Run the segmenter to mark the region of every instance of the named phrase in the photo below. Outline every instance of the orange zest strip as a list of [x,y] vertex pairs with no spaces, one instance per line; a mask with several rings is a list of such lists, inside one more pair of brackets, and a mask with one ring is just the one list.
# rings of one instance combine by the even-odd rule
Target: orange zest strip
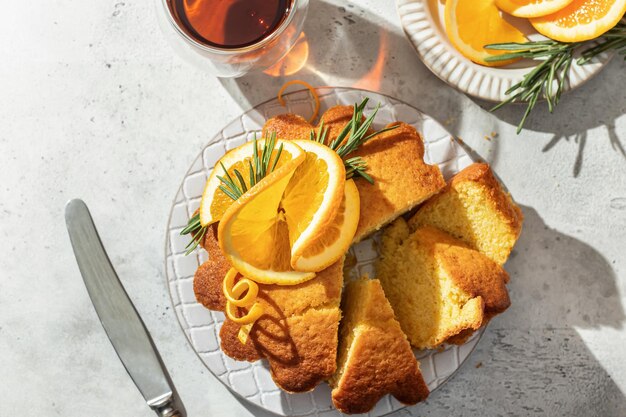
[[283,98],[284,91],[291,85],[299,84],[305,86],[309,90],[315,101],[315,107],[314,112],[308,122],[311,123],[316,119],[319,113],[320,107],[320,102],[319,97],[314,87],[308,83],[302,80],[292,80],[285,83],[280,89],[277,96],[279,102],[283,107],[287,105],[286,104]]
[[[227,300],[225,312],[226,316],[232,321],[242,325],[238,334],[238,338],[242,344],[246,343],[249,334],[254,324],[260,317],[263,313],[263,309],[260,304],[255,302],[258,292],[258,284],[247,278],[243,278],[236,283],[235,282],[238,272],[232,267],[223,279],[223,292]],[[240,317],[238,315],[237,307],[250,307],[247,313]],[[247,293],[242,297],[243,292]]]
[[237,336],[241,344],[245,345],[248,339],[249,334],[254,324],[255,323],[248,323],[250,324],[243,325],[241,326]]

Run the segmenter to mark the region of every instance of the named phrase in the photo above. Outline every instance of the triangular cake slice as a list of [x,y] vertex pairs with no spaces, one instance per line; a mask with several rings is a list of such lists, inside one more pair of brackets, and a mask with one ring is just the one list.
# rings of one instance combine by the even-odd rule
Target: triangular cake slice
[[411,234],[406,222],[401,217],[386,229],[382,238],[381,258],[377,261],[376,272],[403,330],[413,346],[422,349],[433,349],[445,342],[461,343],[492,317],[508,308],[510,301],[505,284],[508,280],[508,274],[500,265],[444,232],[429,226],[421,227]]
[[488,164],[482,163],[474,163],[461,171],[451,179],[445,190],[425,203],[409,221],[412,231],[423,225],[430,225],[442,230],[463,241],[501,265],[505,263],[521,232],[523,215],[520,209],[503,189],[493,174]]
[[386,298],[379,281],[362,278],[351,282],[346,286],[342,308],[344,316],[341,323],[337,372],[330,381],[333,402],[336,408],[346,414],[365,413],[372,409],[381,397],[387,394],[392,394],[400,401],[406,404],[414,404],[423,400],[430,394],[419,369],[419,365],[406,338],[394,316],[393,310]]

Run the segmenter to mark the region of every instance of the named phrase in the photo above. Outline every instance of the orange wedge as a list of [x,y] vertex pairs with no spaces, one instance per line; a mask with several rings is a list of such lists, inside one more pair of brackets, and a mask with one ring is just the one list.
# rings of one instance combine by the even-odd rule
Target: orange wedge
[[499,66],[508,64],[514,61],[485,62],[485,58],[503,54],[509,51],[503,51],[487,50],[483,48],[486,44],[517,42],[521,43],[526,41],[523,33],[503,19],[500,11],[493,0],[447,0],[445,7],[445,20],[446,32],[453,46],[464,56],[476,63],[488,66]]
[[496,0],[496,5],[502,10],[514,16],[518,17],[529,18],[545,16],[556,12],[562,9],[574,1],[572,0]]
[[542,17],[530,19],[531,23],[538,32],[552,39],[563,42],[577,42],[597,38],[615,26],[626,13],[626,0],[575,0],[564,8],[552,14]]
[[[250,188],[249,177],[249,162],[253,160],[254,142],[248,142],[228,152],[217,162],[208,179],[203,192],[199,210],[201,226],[205,226],[219,221],[228,207],[232,206],[233,200],[228,196],[219,188],[222,184],[219,178],[225,176],[224,167],[232,178],[236,178],[234,173],[237,169],[242,175],[247,187]],[[275,145],[272,158],[274,158],[281,144],[283,145],[283,150],[275,168],[277,170],[298,156],[303,155],[303,151],[296,145],[289,141],[278,140]],[[260,151],[263,147],[265,140],[257,140],[257,147]]]

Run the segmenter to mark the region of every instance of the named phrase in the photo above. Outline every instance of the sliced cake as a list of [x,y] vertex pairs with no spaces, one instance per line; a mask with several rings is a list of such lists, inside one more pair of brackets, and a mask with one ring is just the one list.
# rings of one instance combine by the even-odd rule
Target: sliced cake
[[333,402],[336,408],[346,414],[365,413],[372,409],[381,397],[387,394],[392,394],[400,401],[406,404],[414,404],[423,400],[430,394],[419,369],[419,365],[403,332],[394,317],[394,313],[384,293],[379,280],[362,279],[350,282],[346,287],[342,307],[344,316],[341,323],[337,371],[330,381]]
[[[374,185],[361,178],[357,178],[355,182],[359,190],[360,198],[360,219],[354,240],[358,242],[437,193],[445,187],[445,182],[438,167],[426,164],[423,160],[424,156],[424,146],[422,138],[414,127],[398,121],[396,129],[381,134],[369,140],[349,157],[360,156],[367,164],[367,173],[374,181]],[[265,136],[275,130],[280,139],[299,139],[313,128],[304,119],[291,115],[281,115],[268,120],[263,129]],[[328,142],[332,141],[352,118],[354,106],[333,106],[320,117],[324,127],[328,129]]]
[[[257,299],[265,311],[253,327],[245,345],[240,342],[237,336],[240,326],[227,318],[220,329],[221,346],[224,353],[236,360],[254,361],[264,358],[268,360],[273,378],[277,385],[286,391],[293,392],[309,391],[322,381],[332,376],[336,368],[336,356],[338,340],[338,329],[341,313],[339,309],[343,282],[343,259],[318,273],[312,280],[293,286],[265,285],[260,283]],[[209,260],[198,269],[194,278],[194,290],[198,301],[210,309],[223,311],[225,306],[222,290],[223,277],[230,267],[219,249],[215,235],[210,229],[202,245],[209,254]]]
[[421,227],[411,233],[405,220],[400,218],[386,229],[382,238],[381,256],[376,265],[376,272],[403,330],[413,346],[422,349],[436,348],[444,342],[461,343],[492,317],[508,308],[510,301],[505,284],[508,280],[508,274],[500,265],[444,232],[429,226]]
[[430,225],[445,231],[486,255],[501,265],[505,263],[521,232],[523,217],[522,212],[497,181],[488,164],[482,163],[474,163],[454,176],[443,192],[430,199],[409,221],[409,225],[413,231],[423,225]]
[[360,147],[353,155],[362,157],[366,161],[368,168],[367,172],[375,182],[372,184],[364,180],[356,181],[361,197],[361,216],[355,237],[355,241],[359,241],[415,207],[437,193],[446,185],[438,166],[427,165],[423,160],[424,154],[424,147],[422,139],[418,132],[411,126],[405,123],[397,123],[398,127],[373,138]]

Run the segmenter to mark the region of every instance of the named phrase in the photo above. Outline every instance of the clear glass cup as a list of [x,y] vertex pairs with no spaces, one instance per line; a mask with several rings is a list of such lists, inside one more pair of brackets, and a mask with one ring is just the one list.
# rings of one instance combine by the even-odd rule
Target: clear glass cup
[[156,0],[157,17],[162,30],[174,50],[186,60],[218,77],[229,78],[240,77],[252,71],[267,69],[277,62],[289,52],[296,42],[301,32],[308,8],[309,0],[292,0],[290,11],[277,28],[266,37],[258,42],[248,46],[237,48],[222,48],[201,43],[192,37],[185,28],[180,25],[172,14],[174,0]]

